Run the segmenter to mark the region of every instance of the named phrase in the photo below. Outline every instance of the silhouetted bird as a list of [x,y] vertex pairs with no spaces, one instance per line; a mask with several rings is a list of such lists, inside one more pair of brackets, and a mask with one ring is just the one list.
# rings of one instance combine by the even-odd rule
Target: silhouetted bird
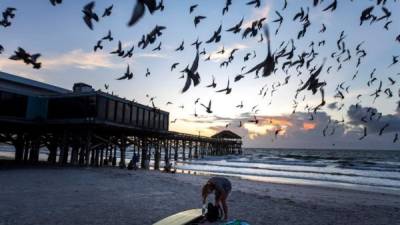
[[4,50],[4,48],[1,44],[0,46],[0,54],[2,54]]
[[212,37],[207,41],[206,42],[206,43],[210,43],[214,42],[217,43],[220,41],[221,37],[220,32],[221,34],[222,29],[222,25],[220,25],[218,29],[216,30],[218,31],[215,31]]
[[398,56],[392,56],[392,64],[389,65],[390,68],[392,66],[399,62],[399,59],[400,55]]
[[156,0],[138,0],[135,7],[134,8],[130,19],[128,23],[128,26],[132,26],[137,23],[144,14],[145,12],[145,5],[151,14],[153,14],[157,9],[157,5]]
[[194,19],[194,24],[196,28],[197,26],[197,24],[199,24],[201,20],[205,19],[207,17],[203,16],[196,16]]
[[212,76],[212,83],[211,84],[206,86],[207,87],[209,87],[216,88],[217,84],[215,82],[215,78],[216,77]]
[[266,59],[260,63],[253,67],[253,68],[246,72],[246,74],[256,71],[256,75],[262,68],[263,70],[262,76],[265,77],[271,75],[271,74],[274,70],[275,66],[275,62],[274,55],[271,54],[270,40],[269,29],[268,31],[268,26],[266,26],[265,31],[265,36],[267,40],[268,49],[268,53]]
[[222,11],[222,13],[223,15],[229,11],[229,7],[232,3],[232,0],[226,0],[225,6]]
[[183,51],[184,49],[184,41],[182,41],[182,42],[178,48],[174,50],[177,51]]
[[384,28],[387,30],[389,30],[389,25],[394,21],[389,21],[385,23]]
[[212,113],[211,108],[211,101],[210,99],[208,106],[205,105],[201,103],[201,107],[202,105],[206,110],[207,113]]
[[158,46],[153,49],[152,51],[161,51],[161,47],[162,43],[161,41]]
[[193,80],[193,85],[196,86],[200,83],[200,76],[198,72],[197,71],[199,63],[199,54],[197,50],[196,56],[192,65],[190,69],[188,67],[184,69],[184,73],[185,71],[187,75],[186,77],[186,81],[184,86],[182,90],[182,93],[186,92],[190,87]]
[[111,30],[109,30],[107,36],[103,37],[102,40],[109,40],[110,42],[113,41],[113,38],[111,34]]
[[102,44],[101,46],[102,40],[99,40],[95,46],[94,45],[94,50],[96,53],[97,49],[101,49],[102,51],[103,47]]
[[133,55],[134,47],[134,45],[127,51],[126,52],[124,56],[121,56],[124,58],[129,57],[130,59]]
[[367,127],[364,127],[363,132],[363,136],[362,136],[358,139],[360,140],[364,139],[367,135]]
[[62,0],[50,0],[50,3],[54,6],[58,5],[56,4],[61,4],[62,2]]
[[198,5],[199,4],[194,4],[196,5],[191,5],[189,9],[189,14],[191,14]]
[[2,14],[3,18],[0,22],[0,25],[4,26],[2,27],[7,27],[11,25],[11,21],[8,19],[12,18],[11,19],[15,17],[15,15],[14,11],[16,11],[16,8],[11,7],[7,7],[3,12]]
[[240,23],[238,23],[232,27],[226,30],[227,31],[235,33],[235,34],[240,32],[241,31],[241,27],[244,19],[243,17],[239,22]]
[[197,47],[196,48],[197,51],[202,43],[202,41],[199,41],[198,37],[197,40],[190,45]]
[[175,69],[178,64],[179,66],[179,63],[174,63],[173,65],[172,63],[171,70],[171,71]]
[[260,7],[261,1],[259,0],[253,0],[248,2],[245,4],[250,5],[254,5],[255,9],[256,8]]
[[19,47],[9,59],[18,61],[20,60],[24,61],[24,63],[28,65],[31,64],[32,64],[33,68],[36,69],[40,69],[41,67],[41,63],[36,61],[42,55],[40,54],[32,54],[32,55],[25,51],[23,48]]
[[360,26],[362,25],[364,21],[371,20],[369,19],[373,18],[373,14],[372,16],[371,14],[374,8],[374,6],[369,6],[371,7],[368,7],[362,11],[360,18]]
[[233,89],[229,87],[230,82],[228,78],[228,80],[227,87],[223,89],[216,91],[217,92],[225,92],[226,95],[230,94],[232,90]]
[[97,23],[99,20],[98,15],[94,12],[93,11],[95,4],[95,2],[93,1],[84,6],[84,7],[82,11],[84,14],[83,19],[87,26],[92,30],[93,30],[93,25],[92,20],[96,21]]
[[163,11],[165,7],[163,1],[164,0],[160,0],[159,4],[157,5],[156,10],[158,10]]
[[337,0],[333,0],[333,2],[324,9],[322,10],[324,11],[331,10],[332,11],[336,10],[337,6]]
[[130,68],[128,64],[127,69],[125,73],[122,77],[116,79],[119,80],[123,80],[127,79],[129,80],[133,78],[133,74],[130,70]]
[[103,17],[110,16],[112,12],[113,6],[112,4],[111,6],[107,7],[104,12],[102,16]]
[[122,44],[120,40],[118,43],[118,46],[117,50],[111,52],[111,54],[116,54],[121,57],[125,56],[124,55],[124,51],[122,49]]

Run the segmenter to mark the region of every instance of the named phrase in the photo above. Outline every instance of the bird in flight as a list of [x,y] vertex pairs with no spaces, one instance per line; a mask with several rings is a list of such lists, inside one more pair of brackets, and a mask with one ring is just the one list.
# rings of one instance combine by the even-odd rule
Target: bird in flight
[[259,71],[259,70],[263,69],[263,71],[262,76],[265,77],[269,76],[274,71],[275,67],[275,62],[274,55],[271,54],[270,38],[268,26],[267,25],[264,31],[265,35],[266,40],[267,38],[268,51],[267,58],[266,56],[265,60],[258,64],[244,74],[248,74],[254,72],[255,70],[257,75]]
[[200,82],[200,76],[198,72],[197,71],[199,63],[199,53],[197,50],[196,55],[196,56],[190,69],[187,66],[184,70],[184,73],[185,71],[187,75],[186,77],[186,81],[184,86],[181,92],[183,93],[187,91],[190,87],[193,80],[193,86],[197,86]]
[[127,69],[125,73],[122,77],[116,79],[119,80],[126,80],[124,79],[131,80],[133,78],[133,74],[130,70],[130,68],[128,64]]
[[191,14],[198,6],[198,4],[194,4],[196,5],[191,5],[189,8],[189,14]]
[[211,84],[206,86],[206,87],[210,88],[208,87],[216,88],[217,84],[215,82],[215,78],[213,74],[212,79],[212,83]]
[[84,14],[83,19],[87,26],[92,30],[93,30],[93,25],[92,20],[96,21],[97,22],[99,21],[99,17],[98,16],[93,10],[95,6],[95,2],[93,1],[84,6],[84,7],[82,11]]
[[27,65],[32,64],[33,68],[36,69],[40,69],[41,67],[41,63],[36,61],[42,55],[40,54],[32,54],[32,55],[25,51],[23,48],[19,47],[9,59],[18,61],[21,60]]
[[229,87],[230,83],[229,78],[228,80],[227,87],[223,89],[216,91],[217,92],[225,92],[226,95],[230,94],[232,90],[233,89]]
[[102,16],[102,17],[111,16],[112,11],[113,7],[113,5],[112,5],[108,7],[107,7],[104,12]]
[[62,2],[62,0],[50,0],[50,3],[54,6],[58,5],[56,4],[61,4]]
[[210,99],[208,106],[205,105],[201,103],[201,107],[202,105],[206,110],[207,113],[211,114],[212,112],[211,107],[211,103],[212,103]]
[[132,26],[138,22],[143,16],[145,12],[145,5],[151,14],[153,14],[157,9],[157,5],[156,0],[138,0],[135,7],[134,8],[130,19],[128,23],[129,28],[131,26]]

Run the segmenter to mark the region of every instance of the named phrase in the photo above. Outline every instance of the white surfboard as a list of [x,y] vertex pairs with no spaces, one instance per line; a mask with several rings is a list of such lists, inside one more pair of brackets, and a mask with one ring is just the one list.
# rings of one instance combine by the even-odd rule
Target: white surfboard
[[183,211],[176,214],[172,215],[157,222],[152,225],[184,225],[191,222],[195,221],[197,219],[202,216],[202,209],[190,209],[192,210]]

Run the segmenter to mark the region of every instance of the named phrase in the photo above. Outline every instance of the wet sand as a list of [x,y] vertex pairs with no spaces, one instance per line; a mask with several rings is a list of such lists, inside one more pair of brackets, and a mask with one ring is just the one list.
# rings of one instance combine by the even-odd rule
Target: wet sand
[[[69,168],[47,167],[24,167],[22,168],[0,169],[0,225],[44,224],[59,225],[75,224],[80,225],[104,225],[151,224],[163,218],[180,211],[201,207],[201,200],[200,193],[201,187],[209,177],[184,174],[167,174],[155,171],[131,171],[114,168]],[[233,185],[233,191],[228,201],[230,208],[230,218],[244,219],[253,224],[374,224],[400,224],[400,196],[398,195],[300,185],[274,184],[230,178]]]

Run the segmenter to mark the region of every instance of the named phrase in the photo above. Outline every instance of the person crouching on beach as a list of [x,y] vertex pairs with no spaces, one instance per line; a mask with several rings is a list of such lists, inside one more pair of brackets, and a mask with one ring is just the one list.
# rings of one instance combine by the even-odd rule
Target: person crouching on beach
[[227,178],[221,177],[213,177],[208,180],[208,182],[202,187],[203,206],[206,202],[206,198],[207,200],[208,195],[214,192],[215,196],[215,206],[220,208],[222,204],[222,208],[224,213],[224,220],[227,220],[228,216],[228,210],[227,199],[231,191],[232,187],[231,183]]

